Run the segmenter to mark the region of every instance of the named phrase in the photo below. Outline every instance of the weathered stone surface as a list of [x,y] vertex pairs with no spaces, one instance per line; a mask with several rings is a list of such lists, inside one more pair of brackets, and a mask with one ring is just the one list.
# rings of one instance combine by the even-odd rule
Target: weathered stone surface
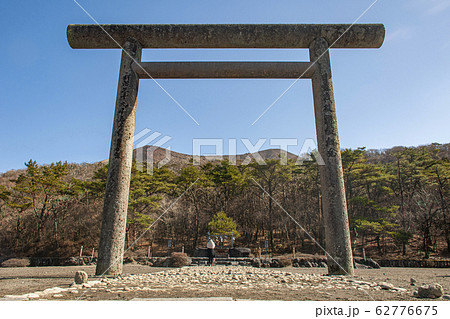
[[82,284],[87,283],[88,279],[88,274],[86,272],[82,271],[77,271],[75,274],[74,278],[74,282],[77,284]]
[[321,158],[318,159],[319,167],[325,229],[326,249],[329,255],[327,263],[329,274],[353,275],[353,259],[352,255],[343,174],[334,97],[329,53],[328,49],[329,43],[323,38],[318,38],[312,44],[309,51],[311,61],[316,61],[316,71],[312,78],[314,104],[318,149]]
[[419,298],[429,298],[434,299],[442,297],[444,293],[442,286],[436,283],[431,285],[426,285],[419,287],[417,293]]
[[122,53],[117,98],[110,152],[109,163],[101,230],[96,275],[119,275],[122,271],[122,264],[124,249],[129,190],[132,161],[133,142],[135,125],[137,96],[138,92],[139,78],[131,66],[134,61],[140,61],[142,49],[139,43],[131,40],[126,42]]
[[335,48],[378,48],[382,45],[385,35],[385,27],[381,24],[357,24],[353,25],[343,24],[196,24],[190,24],[123,25],[76,25],[72,24],[67,26],[67,36],[70,46],[75,49],[104,48],[119,48],[119,45],[123,46],[130,37],[139,41],[143,48],[309,48],[311,43],[317,38],[323,38]]

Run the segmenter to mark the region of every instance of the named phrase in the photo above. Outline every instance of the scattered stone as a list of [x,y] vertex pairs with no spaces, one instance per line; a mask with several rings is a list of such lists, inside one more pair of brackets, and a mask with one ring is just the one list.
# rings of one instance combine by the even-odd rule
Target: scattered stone
[[417,295],[420,298],[427,298],[434,299],[442,297],[444,293],[442,286],[436,283],[436,284],[429,285],[425,285],[418,288]]
[[444,295],[443,294],[442,299],[446,300],[450,300],[450,295]]
[[411,286],[415,286],[416,281],[417,282],[414,278],[410,278],[410,284]]
[[390,290],[394,288],[393,284],[385,282],[381,282],[380,284],[379,282],[379,287],[384,290]]
[[74,282],[77,284],[82,284],[87,283],[88,279],[88,276],[86,272],[82,271],[78,271],[75,273]]
[[[369,281],[363,281],[359,278],[350,278],[343,276],[325,276],[317,274],[305,274],[293,273],[279,269],[252,268],[247,266],[235,266],[231,267],[219,266],[213,267],[198,266],[172,269],[158,272],[134,275],[125,275],[121,277],[100,279],[96,281],[88,281],[81,284],[75,284],[70,288],[64,288],[56,287],[47,289],[41,292],[20,296],[9,296],[10,300],[51,299],[73,299],[78,297],[74,294],[82,294],[95,295],[95,290],[110,294],[122,293],[121,297],[129,296],[131,292],[149,292],[163,296],[170,295],[172,289],[180,289],[188,291],[217,291],[235,289],[252,290],[289,289],[297,291],[303,289],[313,289],[324,293],[331,292],[337,289],[350,291],[360,289],[371,291],[382,290],[387,290],[393,293],[402,294],[408,291],[403,288],[395,287],[391,284],[386,282],[377,283]],[[261,260],[263,266],[271,266],[266,260]]]

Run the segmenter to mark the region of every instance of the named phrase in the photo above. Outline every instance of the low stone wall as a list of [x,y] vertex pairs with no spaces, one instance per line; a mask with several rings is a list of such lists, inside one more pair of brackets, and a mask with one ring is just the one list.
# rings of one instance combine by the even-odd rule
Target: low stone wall
[[30,267],[56,266],[67,266],[86,265],[95,264],[97,260],[96,256],[95,258],[86,257],[71,257],[67,258],[55,257],[29,257],[30,263]]
[[402,267],[409,268],[407,267],[418,268],[450,268],[450,260],[377,260],[378,264],[382,267]]
[[[426,268],[450,268],[450,260],[371,260],[370,258],[365,261],[361,258],[355,257],[356,268],[377,268],[377,264],[382,267]],[[97,258],[85,257],[72,257],[68,258],[52,257],[30,257],[29,267],[56,266],[92,265],[96,263]],[[278,267],[278,263],[276,258],[262,258],[260,261],[258,258],[238,257],[232,257],[228,258],[215,258],[215,264],[220,265],[230,265],[251,266],[269,268]],[[168,267],[167,257],[142,257],[134,258],[124,257],[124,263],[131,263],[135,262],[144,265],[163,267]],[[326,258],[296,258],[292,260],[292,266],[297,267],[309,268],[316,267],[327,267],[327,262]],[[204,257],[192,257],[192,265],[206,265],[208,258]]]

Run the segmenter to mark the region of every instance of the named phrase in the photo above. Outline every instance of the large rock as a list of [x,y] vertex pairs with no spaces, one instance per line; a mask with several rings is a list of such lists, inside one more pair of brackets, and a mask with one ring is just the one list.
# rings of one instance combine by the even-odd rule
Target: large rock
[[80,284],[87,283],[88,279],[88,276],[86,272],[82,271],[77,271],[75,274],[74,281],[76,284]]
[[442,286],[436,283],[436,284],[422,286],[418,288],[417,294],[419,298],[427,298],[434,299],[442,297],[444,293]]
[[394,288],[394,285],[390,283],[385,282],[381,282],[380,284],[379,282],[379,287],[381,287],[381,289],[386,290],[390,290]]

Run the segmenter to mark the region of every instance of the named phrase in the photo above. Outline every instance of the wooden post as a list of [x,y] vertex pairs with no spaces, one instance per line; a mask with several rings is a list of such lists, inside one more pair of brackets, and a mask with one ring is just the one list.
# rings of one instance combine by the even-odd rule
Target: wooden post
[[326,249],[328,253],[328,274],[354,275],[352,254],[344,184],[341,156],[338,134],[337,121],[332,81],[331,67],[327,41],[323,38],[317,38],[312,43],[309,50],[311,62],[316,61],[316,71],[312,78],[314,105],[318,150],[324,162],[319,168],[322,196],[325,231]]
[[139,79],[132,67],[132,63],[140,62],[142,49],[140,44],[136,41],[130,39],[125,42],[122,53],[115,113],[106,186],[99,247],[96,275],[110,275],[115,276],[122,273],[124,247],[129,190],[132,161],[132,155],[135,125],[137,96],[138,92]]

